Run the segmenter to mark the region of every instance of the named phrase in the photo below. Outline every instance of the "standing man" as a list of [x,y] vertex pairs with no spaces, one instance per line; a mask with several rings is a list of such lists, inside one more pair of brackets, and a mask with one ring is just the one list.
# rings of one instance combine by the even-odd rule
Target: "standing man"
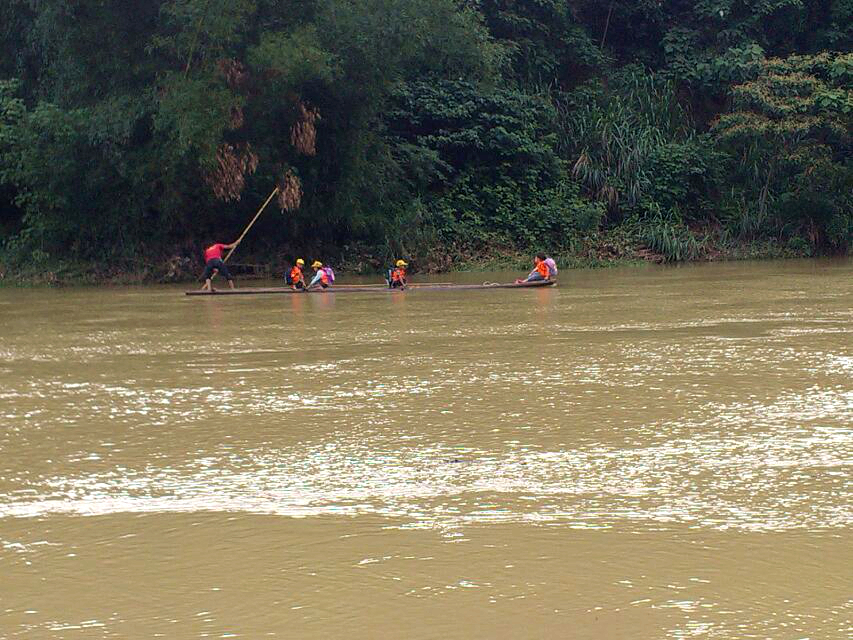
[[204,275],[202,276],[205,281],[202,290],[213,292],[212,283],[213,274],[217,272],[226,279],[231,289],[235,289],[233,279],[222,258],[222,254],[223,250],[229,250],[236,247],[236,243],[227,244],[215,243],[206,248],[204,253],[205,265]]

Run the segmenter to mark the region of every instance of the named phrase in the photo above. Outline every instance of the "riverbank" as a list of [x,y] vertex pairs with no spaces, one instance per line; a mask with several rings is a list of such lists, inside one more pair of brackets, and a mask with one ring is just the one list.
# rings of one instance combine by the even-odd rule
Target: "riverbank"
[[[587,237],[551,254],[562,269],[606,268],[634,264],[778,259],[811,257],[810,252],[801,245],[771,241],[733,241],[708,235],[692,235],[668,247],[646,242],[636,234],[617,229]],[[120,258],[108,261],[58,260],[20,261],[0,260],[0,286],[54,286],[113,285],[196,282],[203,267],[200,259],[179,249],[144,257]],[[503,247],[490,247],[481,249],[437,248],[405,255],[410,259],[413,274],[436,274],[472,271],[525,270],[529,268],[532,252]],[[341,273],[363,276],[381,274],[383,266],[393,258],[386,247],[349,246],[342,248],[322,248],[303,252],[307,257],[321,256]],[[246,280],[275,278],[282,274],[298,251],[286,246],[283,250],[238,254],[230,264],[237,278]]]

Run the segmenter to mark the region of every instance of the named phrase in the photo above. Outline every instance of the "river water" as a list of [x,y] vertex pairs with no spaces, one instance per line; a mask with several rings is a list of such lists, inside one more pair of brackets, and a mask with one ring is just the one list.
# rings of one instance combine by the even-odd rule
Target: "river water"
[[[563,272],[558,289],[190,298],[174,287],[0,291],[0,638],[636,638],[849,638],[853,632],[853,382],[853,260],[717,264]],[[467,282],[499,279],[494,273],[455,276]]]

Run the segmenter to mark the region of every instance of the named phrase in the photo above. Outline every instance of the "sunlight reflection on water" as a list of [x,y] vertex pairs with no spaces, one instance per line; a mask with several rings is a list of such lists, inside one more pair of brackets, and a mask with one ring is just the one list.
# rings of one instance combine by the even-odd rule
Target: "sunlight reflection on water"
[[[849,267],[839,268],[820,280],[805,266],[710,266],[706,269],[577,273],[540,295],[485,291],[479,296],[414,293],[403,300],[374,295],[323,300],[185,300],[169,289],[133,289],[115,298],[86,291],[7,292],[0,358],[0,568],[19,587],[7,612],[21,637],[131,637],[141,628],[168,637],[234,636],[230,620],[243,620],[243,629],[285,611],[323,637],[323,622],[348,588],[345,609],[394,635],[402,627],[372,606],[393,596],[400,611],[433,605],[439,613],[426,637],[518,637],[519,623],[464,633],[442,623],[491,606],[528,625],[568,614],[587,632],[577,637],[666,637],[847,637],[850,608],[838,594],[850,593],[836,567],[849,559],[853,454],[853,316]],[[104,608],[69,587],[66,580],[105,584],[111,598],[127,590],[124,570],[184,608],[175,615],[153,602]],[[224,623],[197,594],[220,593],[240,571],[238,607]],[[538,637],[557,637],[568,621],[542,630]],[[809,590],[787,599],[808,575]],[[47,599],[72,603],[60,614]],[[213,554],[220,572],[204,573]],[[305,594],[283,603],[280,593]]]

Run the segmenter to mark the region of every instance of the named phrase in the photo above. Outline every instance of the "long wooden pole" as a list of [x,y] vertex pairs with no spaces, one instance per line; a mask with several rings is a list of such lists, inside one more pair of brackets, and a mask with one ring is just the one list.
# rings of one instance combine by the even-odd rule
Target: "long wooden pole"
[[186,77],[189,71],[195,49],[203,22],[207,12],[211,0],[207,0],[199,17],[199,20],[195,30],[191,44],[185,69],[184,76]]
[[228,252],[223,261],[227,262],[230,257],[240,243],[272,199],[279,191],[277,186],[271,193],[267,199],[257,212],[251,221]]
[[610,4],[607,16],[602,38],[600,46],[600,49],[603,49],[608,31],[614,5],[614,1],[612,0]]
[[[335,284],[333,288],[354,288],[377,287],[387,287],[387,283],[364,283],[362,284]],[[425,282],[423,283],[409,284],[406,288],[416,288],[424,286],[446,286],[453,285],[456,283],[444,282]]]

